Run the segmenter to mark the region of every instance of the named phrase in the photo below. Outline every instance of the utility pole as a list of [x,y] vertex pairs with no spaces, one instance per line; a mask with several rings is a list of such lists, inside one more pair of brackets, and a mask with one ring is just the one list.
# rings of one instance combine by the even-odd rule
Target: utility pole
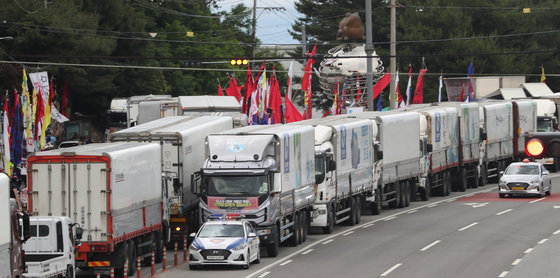
[[398,103],[396,92],[396,83],[395,85],[396,78],[395,73],[396,75],[396,5],[395,0],[391,0],[390,25],[390,77],[391,75],[390,82],[390,110],[397,109]]
[[372,36],[372,7],[371,0],[366,0],[366,41],[365,50],[367,57],[367,70],[366,77],[367,99],[367,105],[369,111],[374,111],[373,88],[373,66],[372,55],[373,51]]
[[256,44],[256,29],[257,19],[256,15],[257,7],[257,0],[253,0],[253,9],[252,28],[252,59],[250,60],[255,60]]

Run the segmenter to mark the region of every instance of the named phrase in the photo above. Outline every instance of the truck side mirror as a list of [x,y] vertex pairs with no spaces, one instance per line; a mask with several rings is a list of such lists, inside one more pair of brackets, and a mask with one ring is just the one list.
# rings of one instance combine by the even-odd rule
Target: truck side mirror
[[480,132],[480,140],[483,141],[487,139],[487,134],[484,132]]
[[21,225],[22,223],[23,236],[22,241],[24,242],[28,240],[31,236],[30,225],[30,219],[28,214],[27,213],[23,213],[22,218]]
[[76,236],[75,236],[77,240],[81,240],[83,235],[83,229],[80,227],[76,227],[75,233],[76,231]]
[[173,178],[173,185],[174,195],[177,196],[181,194],[181,190],[182,186],[178,178]]
[[378,160],[383,159],[383,152],[384,151],[378,150],[376,152],[376,159]]
[[329,167],[328,171],[332,171],[336,170],[336,162],[333,160],[329,160],[329,162],[328,167]]
[[200,189],[199,182],[201,177],[201,173],[200,171],[198,172],[194,172],[191,176],[191,192],[196,195],[199,195],[200,193]]
[[433,145],[431,144],[427,144],[426,147],[426,152],[431,153],[433,150]]

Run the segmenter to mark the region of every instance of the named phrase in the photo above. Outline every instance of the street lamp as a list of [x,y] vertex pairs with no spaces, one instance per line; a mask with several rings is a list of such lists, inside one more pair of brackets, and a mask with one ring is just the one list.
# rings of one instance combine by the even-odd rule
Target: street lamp
[[11,36],[7,36],[3,37],[0,37],[0,40],[11,40],[15,39]]

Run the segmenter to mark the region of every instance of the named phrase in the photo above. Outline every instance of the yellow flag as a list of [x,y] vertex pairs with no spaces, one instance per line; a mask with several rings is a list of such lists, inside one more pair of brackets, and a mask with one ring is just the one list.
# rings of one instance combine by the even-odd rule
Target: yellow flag
[[546,80],[545,74],[544,70],[544,67],[541,67],[542,71],[540,82],[543,83],[547,83],[545,82]]

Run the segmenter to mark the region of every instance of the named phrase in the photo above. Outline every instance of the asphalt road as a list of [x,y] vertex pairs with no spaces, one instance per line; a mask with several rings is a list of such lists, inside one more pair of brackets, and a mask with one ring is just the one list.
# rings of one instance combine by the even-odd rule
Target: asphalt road
[[[560,255],[560,192],[560,174],[553,174],[553,195],[543,198],[498,198],[496,183],[463,192],[453,192],[448,197],[433,197],[428,201],[412,202],[410,207],[403,209],[384,209],[380,215],[376,216],[362,214],[361,223],[354,226],[337,226],[332,234],[326,235],[318,233],[309,235],[305,243],[297,247],[282,247],[277,258],[262,257],[260,265],[253,265],[247,270],[236,267],[211,267],[190,271],[186,263],[175,267],[170,266],[167,272],[161,272],[161,264],[157,268],[156,276],[164,278],[189,277],[301,277],[470,277],[558,277],[560,269],[557,259]],[[94,277],[90,272],[78,272],[78,277]],[[150,277],[150,270],[146,266],[141,277]],[[168,253],[168,262],[173,265],[173,255]],[[178,257],[182,263],[182,252]]]

